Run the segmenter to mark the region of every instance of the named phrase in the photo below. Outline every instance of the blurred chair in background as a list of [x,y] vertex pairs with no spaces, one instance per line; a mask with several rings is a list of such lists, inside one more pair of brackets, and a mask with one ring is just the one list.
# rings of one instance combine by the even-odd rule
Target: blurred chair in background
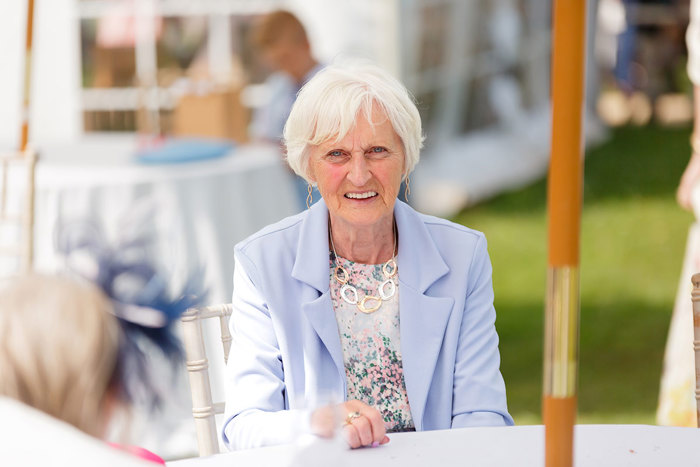
[[693,290],[692,294],[694,334],[693,346],[695,361],[695,391],[696,413],[696,418],[697,426],[700,426],[700,273],[697,273],[692,276]]
[[[35,170],[37,159],[37,154],[33,149],[29,148],[22,152],[16,152],[0,155],[0,169],[1,173],[0,188],[0,255],[3,261],[0,275],[5,276],[16,273],[26,273],[32,270],[33,260],[34,209],[35,187]],[[9,257],[15,260],[5,261]]]
[[192,410],[195,422],[200,456],[206,456],[219,453],[219,433],[216,427],[215,414],[224,414],[224,402],[214,404],[211,389],[211,384],[208,371],[209,365],[206,352],[202,330],[202,320],[219,317],[224,359],[227,363],[231,342],[231,335],[229,331],[229,320],[232,313],[232,304],[223,304],[199,308],[192,308],[186,311],[181,318],[183,330],[183,338],[186,356],[186,363],[189,376],[192,396]]

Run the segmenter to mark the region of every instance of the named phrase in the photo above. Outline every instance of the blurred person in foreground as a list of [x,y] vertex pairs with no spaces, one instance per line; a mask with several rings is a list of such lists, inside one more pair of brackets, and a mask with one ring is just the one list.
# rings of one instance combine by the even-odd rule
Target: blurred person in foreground
[[[264,62],[273,72],[264,83],[268,94],[265,104],[254,112],[251,124],[251,135],[253,140],[271,142],[279,145],[282,139],[284,126],[299,91],[303,85],[322,69],[323,65],[314,58],[305,28],[297,17],[288,11],[278,10],[262,16],[254,23],[251,34],[251,41],[255,49],[261,53]],[[299,208],[303,209],[307,193],[307,186],[304,180],[294,176]],[[314,192],[316,199],[319,193]]]
[[695,398],[695,357],[693,349],[694,334],[691,295],[692,288],[691,279],[693,274],[700,271],[700,223],[696,220],[700,219],[700,0],[691,0],[690,5],[690,21],[686,34],[686,41],[688,52],[688,75],[694,86],[694,124],[691,139],[691,158],[682,176],[677,192],[677,200],[681,207],[694,213],[696,221],[689,229],[684,260],[666,345],[657,414],[657,423],[663,425],[697,427],[697,410]]
[[[63,231],[58,247],[67,254],[69,268],[75,274],[63,276],[30,275],[14,279],[0,294],[0,398],[6,406],[9,399],[18,402],[10,405],[20,416],[2,420],[8,430],[24,432],[22,424],[39,418],[41,425],[25,427],[34,433],[35,445],[26,453],[28,462],[42,458],[42,453],[53,462],[63,465],[67,454],[77,465],[82,460],[96,461],[117,458],[114,447],[132,453],[134,457],[165,464],[160,457],[142,448],[113,445],[101,448],[83,439],[75,429],[97,439],[105,439],[112,417],[136,402],[158,404],[157,384],[150,376],[146,349],[158,349],[175,363],[180,360],[180,346],[170,326],[188,307],[196,303],[198,286],[191,280],[184,286],[182,296],[172,300],[163,276],[143,256],[144,245],[138,240],[114,249],[105,248],[95,231],[84,225],[75,224]],[[60,450],[46,450],[54,441],[43,440],[47,427],[54,431],[53,436],[73,442],[92,445],[91,457],[81,451],[71,452],[71,446],[62,446]],[[53,418],[37,416],[33,408]],[[23,450],[21,440],[16,449]]]
[[[444,220],[420,214],[396,198],[403,179],[407,178],[418,161],[422,140],[420,116],[410,95],[400,82],[376,66],[361,64],[332,65],[319,72],[301,90],[283,132],[291,169],[319,189],[323,199],[306,211],[267,227],[236,246],[232,325],[233,343],[227,369],[226,413],[222,436],[228,448],[239,449],[288,442],[306,431],[326,438],[334,432],[333,413],[341,412],[342,432],[350,447],[375,446],[388,442],[387,432],[446,429],[458,427],[514,424],[507,410],[505,387],[500,368],[490,265],[484,234]],[[345,401],[334,406],[312,407],[332,394]]]

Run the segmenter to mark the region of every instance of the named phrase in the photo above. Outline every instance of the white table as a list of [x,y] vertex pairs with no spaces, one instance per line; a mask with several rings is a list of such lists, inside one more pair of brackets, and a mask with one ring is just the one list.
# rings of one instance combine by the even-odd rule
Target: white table
[[[87,136],[74,144],[42,147],[36,173],[35,267],[38,271],[52,273],[61,269],[64,263],[54,248],[54,233],[57,223],[86,218],[101,224],[111,241],[120,236],[127,225],[136,223],[152,232],[158,256],[171,276],[175,288],[188,270],[200,265],[204,270],[208,304],[229,302],[232,294],[233,248],[236,243],[268,224],[298,212],[298,202],[290,173],[285,167],[278,147],[263,145],[244,145],[219,158],[188,163],[146,165],[137,162],[134,157],[138,141],[134,135],[97,134]],[[196,444],[189,389],[184,370],[173,382],[165,373],[161,379],[168,388],[169,398],[162,413],[152,416],[161,422],[154,428],[147,413],[136,413],[133,442],[167,457],[196,454]],[[223,360],[217,323],[204,323],[214,398],[223,401]],[[151,207],[155,215],[143,215]]]
[[116,237],[126,224],[138,219],[137,211],[152,206],[157,215],[146,219],[153,229],[166,267],[173,269],[186,269],[198,265],[204,266],[211,304],[230,300],[232,291],[233,253],[234,244],[266,225],[296,212],[298,207],[290,176],[281,159],[279,149],[273,146],[240,146],[224,157],[188,163],[147,165],[136,162],[137,138],[132,135],[97,134],[88,136],[74,144],[42,148],[36,175],[35,265],[38,270],[51,272],[62,267],[54,249],[54,229],[57,222],[88,217],[102,224],[111,238]]
[[[544,426],[517,426],[510,427],[469,428],[450,430],[393,434],[389,443],[381,447],[352,450],[345,449],[338,443],[325,443],[289,445],[233,452],[202,458],[187,459],[168,463],[171,467],[212,467],[223,466],[250,467],[314,466],[318,465],[358,467],[465,466],[544,466]],[[700,466],[700,430],[692,428],[661,427],[640,425],[578,425],[575,430],[575,467],[628,466],[671,466],[675,467]]]

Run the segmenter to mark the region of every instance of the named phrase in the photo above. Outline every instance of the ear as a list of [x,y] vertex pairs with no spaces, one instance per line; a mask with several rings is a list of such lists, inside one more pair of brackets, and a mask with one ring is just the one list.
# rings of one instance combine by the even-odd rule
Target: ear
[[307,162],[306,173],[307,177],[312,183],[316,183],[317,182],[315,174],[315,170],[314,166],[311,161],[311,155],[308,156]]
[[314,173],[312,169],[310,167],[307,171],[307,181],[309,181],[313,184],[317,183],[316,182],[316,178]]

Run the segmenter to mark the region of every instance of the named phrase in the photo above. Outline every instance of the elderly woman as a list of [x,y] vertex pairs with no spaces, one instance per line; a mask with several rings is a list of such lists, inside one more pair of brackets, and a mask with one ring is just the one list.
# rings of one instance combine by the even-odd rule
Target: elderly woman
[[375,66],[328,66],[301,89],[284,131],[289,166],[321,192],[322,200],[306,211],[265,228],[236,246],[232,322],[233,343],[227,370],[226,418],[222,437],[229,448],[238,449],[287,442],[304,430],[327,436],[333,415],[326,409],[313,406],[333,395],[345,401],[335,406],[344,420],[343,433],[352,448],[387,443],[386,432],[513,424],[507,409],[504,383],[500,371],[490,263],[483,234],[448,221],[420,214],[397,199],[399,188],[417,164],[422,141],[420,116],[407,90],[393,77]]

